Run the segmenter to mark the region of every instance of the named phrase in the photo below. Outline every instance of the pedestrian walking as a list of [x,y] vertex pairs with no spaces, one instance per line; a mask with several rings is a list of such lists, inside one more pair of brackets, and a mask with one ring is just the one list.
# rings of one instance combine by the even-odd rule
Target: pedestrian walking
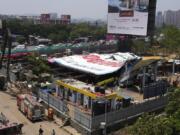
[[55,130],[53,128],[52,133],[51,135],[55,135]]
[[43,135],[43,131],[44,132],[41,125],[40,126],[39,131],[39,135]]

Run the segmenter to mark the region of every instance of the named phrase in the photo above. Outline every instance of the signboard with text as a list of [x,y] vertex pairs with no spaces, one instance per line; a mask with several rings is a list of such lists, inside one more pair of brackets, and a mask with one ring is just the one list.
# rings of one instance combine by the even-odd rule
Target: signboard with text
[[108,0],[108,33],[111,34],[122,34],[131,35],[146,36],[147,34],[148,24],[149,0]]
[[122,68],[127,61],[132,60],[140,59],[140,57],[130,53],[123,53],[105,54],[100,54],[92,53],[94,54],[84,55],[76,55],[59,58],[55,58],[49,59],[49,62],[52,63],[56,63],[63,66],[77,70],[88,73],[96,75],[104,75],[116,72],[117,71]]

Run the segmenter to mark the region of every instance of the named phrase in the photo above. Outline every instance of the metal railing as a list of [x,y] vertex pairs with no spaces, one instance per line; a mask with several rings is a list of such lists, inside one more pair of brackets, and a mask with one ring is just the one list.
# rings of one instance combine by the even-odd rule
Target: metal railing
[[75,108],[74,115],[74,117],[75,115],[74,120],[79,123],[85,127],[89,129],[91,129],[91,116],[83,113],[79,111],[79,110]]
[[[163,96],[155,99],[149,100],[139,104],[133,105],[129,107],[118,110],[119,111],[110,112],[106,114],[106,118],[107,126],[109,126],[129,119],[142,114],[143,113],[147,112],[151,112],[159,109],[165,107],[165,106],[167,103],[167,97]],[[90,131],[98,130],[100,127],[101,122],[105,122],[105,114],[97,116],[92,117],[82,112],[78,108],[74,107],[73,111],[74,115],[75,116],[70,119],[83,127],[84,128],[89,130]],[[67,108],[67,104],[57,97],[55,97],[47,93],[40,91],[39,93],[39,97],[45,102],[62,114],[66,114]]]
[[[164,97],[159,97],[156,99],[151,100],[147,101],[144,102],[139,104],[130,106],[131,107],[121,109],[117,111],[107,113],[106,119],[107,123],[107,126],[109,126],[129,119],[142,114],[143,113],[147,112],[151,112],[159,109],[165,107],[165,106],[167,103],[167,97],[162,96]],[[100,127],[100,123],[105,121],[105,115],[99,115],[101,116],[96,116],[93,118],[92,119],[92,130],[98,129]]]
[[[69,118],[67,111],[68,113],[69,108],[68,110],[67,103],[61,100],[60,98],[56,97],[53,96],[45,92],[39,91],[39,98],[45,102],[45,103],[53,108],[60,113],[65,116],[68,116]],[[71,121],[72,120],[78,123],[88,129],[91,129],[91,119],[90,115],[88,115],[80,111],[80,109],[74,107],[74,117],[71,117]]]

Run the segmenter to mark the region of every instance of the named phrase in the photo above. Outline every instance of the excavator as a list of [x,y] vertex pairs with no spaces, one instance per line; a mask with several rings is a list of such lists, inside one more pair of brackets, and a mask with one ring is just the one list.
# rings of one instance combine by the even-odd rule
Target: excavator
[[[12,41],[12,37],[10,29],[7,27],[7,23],[6,20],[0,20],[0,33],[2,36],[2,42],[0,46],[1,50],[0,63],[0,90],[4,90],[5,88],[5,84],[10,81],[10,61],[11,51]],[[6,61],[4,58],[6,49],[8,49],[8,55]]]

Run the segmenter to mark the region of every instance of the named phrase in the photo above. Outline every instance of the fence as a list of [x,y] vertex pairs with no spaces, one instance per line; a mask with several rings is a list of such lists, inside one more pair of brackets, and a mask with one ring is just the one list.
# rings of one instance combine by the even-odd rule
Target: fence
[[75,114],[74,117],[75,115],[74,120],[83,126],[88,129],[91,129],[91,116],[89,115],[87,115],[79,111],[79,109],[75,109],[74,114]]
[[168,86],[168,85],[166,81],[157,81],[157,82],[146,85],[143,89],[144,99],[146,99],[157,96],[164,95],[166,92],[167,94]]
[[[159,98],[152,100],[150,100],[140,104],[129,106],[131,107],[126,108],[116,111],[108,113],[107,112],[106,118],[107,126],[109,126],[120,122],[124,120],[127,120],[133,117],[140,115],[145,112],[149,112],[157,110],[164,107],[167,103],[167,97],[159,97]],[[92,119],[92,130],[96,130],[100,125],[100,123],[105,121],[105,115],[99,115],[101,116],[97,116],[93,118]]]
[[[68,115],[68,111],[70,108],[69,109],[67,103],[63,101],[59,98],[53,96],[45,92],[39,91],[39,98],[41,99],[47,104],[63,115],[69,117]],[[84,127],[84,128],[91,129],[91,117],[89,115],[85,114],[78,109],[78,108],[71,106],[72,110],[73,110],[73,114],[70,116],[72,116],[71,119],[72,120],[75,122],[76,122]]]
[[49,94],[44,92],[39,92],[39,98],[40,98],[49,105],[56,109],[56,110],[61,112],[62,114],[64,112],[63,107],[64,109],[62,101],[57,98],[55,98]]
[[[107,113],[106,115],[106,119],[107,125],[108,126],[118,123],[122,121],[130,119],[132,117],[134,117],[140,115],[145,112],[149,112],[157,110],[164,107],[167,103],[167,97],[162,96],[155,99],[146,101],[140,104],[129,106],[131,107],[121,109],[121,110],[116,111]],[[101,122],[105,122],[105,114],[93,117],[84,113],[79,109],[75,107],[73,109],[73,115],[71,118],[71,120],[77,123],[85,129],[85,130],[90,131],[94,131],[99,129],[100,125]],[[62,114],[66,114],[66,113],[68,109],[67,104],[60,99],[44,92],[40,91],[39,93],[39,97],[45,102]]]

